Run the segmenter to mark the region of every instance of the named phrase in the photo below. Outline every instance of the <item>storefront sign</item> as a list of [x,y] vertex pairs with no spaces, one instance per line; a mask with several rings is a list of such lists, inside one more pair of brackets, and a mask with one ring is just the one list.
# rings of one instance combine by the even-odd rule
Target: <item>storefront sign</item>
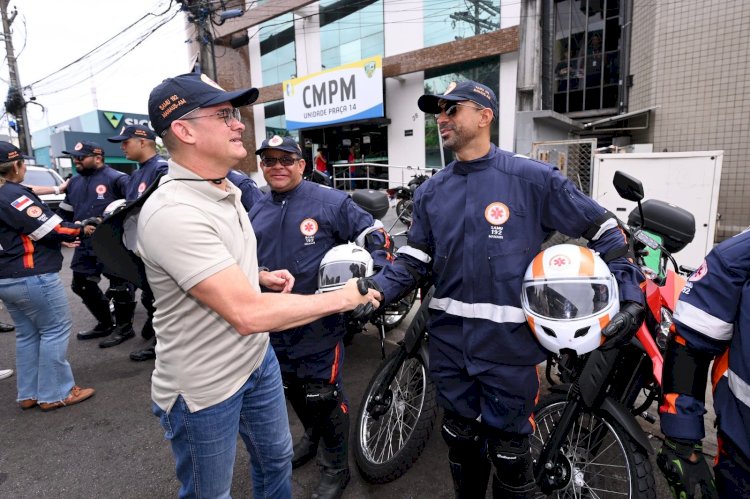
[[332,69],[283,82],[286,123],[289,130],[321,126],[370,118],[383,117],[383,93],[382,60],[380,55]]

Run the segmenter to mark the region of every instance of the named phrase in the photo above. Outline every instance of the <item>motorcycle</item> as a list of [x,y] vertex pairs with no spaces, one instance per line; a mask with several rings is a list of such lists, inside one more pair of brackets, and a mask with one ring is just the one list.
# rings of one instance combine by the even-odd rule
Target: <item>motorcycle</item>
[[[398,200],[395,207],[398,220],[405,225],[409,226],[411,222],[413,210],[413,198],[417,188],[431,177],[425,174],[415,174],[407,184],[406,186],[401,186],[388,190],[389,195],[396,198]],[[432,170],[433,175],[436,170]]]
[[[643,288],[646,304],[646,318],[629,344],[613,349],[597,349],[581,357],[563,350],[559,357],[552,356],[547,364],[547,378],[553,382],[552,371],[556,370],[560,383],[552,385],[549,393],[535,408],[535,430],[531,438],[532,455],[535,459],[535,478],[543,493],[555,497],[612,497],[655,498],[655,478],[648,456],[653,450],[645,433],[637,422],[636,416],[654,424],[655,418],[646,411],[658,398],[661,386],[663,357],[669,335],[674,329],[672,318],[678,296],[691,269],[679,266],[672,255],[691,241],[695,231],[694,219],[687,211],[657,200],[640,201],[644,198],[642,185],[638,180],[621,172],[615,172],[614,185],[621,197],[639,204],[629,216],[629,225],[620,224],[628,234],[639,266],[647,278]],[[649,256],[655,269],[647,266]]]

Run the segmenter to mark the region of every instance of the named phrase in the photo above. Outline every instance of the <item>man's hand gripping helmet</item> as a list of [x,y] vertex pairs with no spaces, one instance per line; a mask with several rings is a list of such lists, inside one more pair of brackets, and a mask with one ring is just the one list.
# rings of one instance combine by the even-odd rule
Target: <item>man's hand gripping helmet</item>
[[522,288],[522,306],[528,322],[541,345],[548,350],[558,354],[563,349],[570,349],[581,355],[592,351],[602,344],[602,330],[619,310],[619,295],[617,283],[604,261],[589,248],[566,244],[551,246],[537,255],[526,270]]
[[373,260],[369,252],[353,243],[349,243],[332,247],[324,256],[320,263],[318,275],[318,292],[325,292],[337,290],[344,286],[349,279],[369,277],[374,274]]

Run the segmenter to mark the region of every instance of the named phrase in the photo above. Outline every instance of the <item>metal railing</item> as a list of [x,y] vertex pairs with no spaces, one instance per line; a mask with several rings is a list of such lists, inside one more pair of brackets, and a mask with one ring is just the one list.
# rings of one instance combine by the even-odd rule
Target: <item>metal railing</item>
[[[332,187],[337,188],[343,185],[345,190],[351,190],[351,182],[353,181],[358,188],[391,188],[399,186],[406,186],[413,177],[421,174],[431,176],[433,172],[433,168],[418,167],[407,165],[407,166],[378,163],[360,162],[362,163],[341,163],[332,165],[333,170]],[[356,172],[365,172],[364,176],[350,176],[350,167],[354,167]],[[377,175],[376,171],[385,169],[387,173],[386,178]]]

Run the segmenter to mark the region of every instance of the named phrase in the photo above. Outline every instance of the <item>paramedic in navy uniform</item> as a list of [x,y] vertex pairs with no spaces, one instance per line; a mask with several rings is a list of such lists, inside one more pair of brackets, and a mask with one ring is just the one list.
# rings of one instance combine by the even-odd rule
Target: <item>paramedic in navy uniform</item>
[[[95,142],[83,141],[77,143],[72,151],[62,151],[72,157],[78,174],[71,179],[66,190],[66,196],[56,212],[67,221],[80,221],[94,217],[102,217],[104,209],[112,202],[125,197],[128,186],[128,175],[113,169],[104,163],[103,148]],[[85,239],[76,247],[71,266],[73,273],[72,290],[81,297],[84,304],[96,319],[97,323],[93,329],[78,333],[77,338],[83,340],[112,335],[127,335],[128,338],[134,336],[131,322],[126,321],[122,324],[113,324],[109,306],[109,298],[104,295],[98,285],[103,269],[94,252],[90,239]],[[128,311],[136,305],[131,291],[124,300],[114,299],[115,317],[128,317]],[[110,289],[127,283],[121,279],[110,277]]]
[[[157,153],[156,144],[156,135],[151,129],[143,125],[131,125],[122,127],[119,135],[107,138],[108,142],[119,143],[126,159],[140,163],[138,169],[131,173],[125,198],[129,202],[138,199],[149,186],[161,176],[167,173],[168,167],[167,161]],[[141,292],[141,302],[147,312],[147,318],[141,331],[141,336],[148,341],[154,338],[153,320],[154,312],[154,298],[148,283],[144,281],[144,286]],[[130,359],[136,361],[142,361],[155,358],[153,342],[149,347],[130,353]],[[125,302],[129,302],[131,285],[123,284],[119,289],[113,290],[110,294],[117,295]],[[117,341],[122,342],[129,331],[125,328],[121,328],[120,334],[112,337],[111,342]],[[124,303],[121,307],[123,314],[130,310]],[[132,329],[133,316],[131,312],[129,320]],[[128,321],[128,317],[122,316],[122,322]]]
[[28,187],[21,185],[26,172],[25,159],[20,150],[8,142],[0,142],[0,295],[16,325],[17,402],[24,411],[37,406],[46,411],[80,403],[95,394],[94,388],[81,388],[75,384],[71,367],[66,356],[72,321],[66,294],[59,275],[63,259],[60,247],[62,241],[71,242],[90,234],[91,228],[65,222],[51,211]]
[[681,294],[674,313],[676,334],[670,336],[663,366],[663,400],[660,409],[661,428],[666,437],[657,461],[676,497],[692,497],[698,485],[703,489],[703,497],[711,497],[713,487],[711,473],[703,456],[701,441],[704,435],[705,396],[709,365],[713,361],[711,380],[713,387],[713,401],[718,429],[718,451],[714,468],[715,486],[721,499],[747,497],[750,492],[750,230],[741,233],[717,245],[706,257],[704,262],[689,279]]
[[535,489],[528,435],[533,431],[532,412],[539,387],[536,365],[547,357],[527,326],[520,299],[523,274],[547,235],[554,229],[573,237],[585,236],[608,264],[620,285],[621,311],[611,322],[623,326],[612,332],[619,338],[635,332],[642,314],[641,272],[624,257],[628,248],[623,234],[616,226],[616,222],[603,208],[583,194],[554,167],[497,148],[489,139],[498,108],[495,92],[478,82],[452,82],[443,95],[422,95],[417,104],[424,113],[435,115],[444,146],[455,152],[455,160],[417,189],[414,201],[414,216],[406,246],[399,248],[395,262],[373,278],[382,289],[387,303],[432,271],[435,292],[430,304],[430,369],[444,413],[442,433],[449,447],[449,461],[457,498],[485,497],[491,462],[495,469],[492,482],[493,497],[534,497]]
[[[256,203],[249,214],[257,240],[258,262],[263,267],[288,269],[295,278],[294,293],[314,294],[318,288],[318,271],[324,255],[335,246],[351,242],[367,249],[373,257],[375,268],[388,263],[390,241],[382,228],[382,224],[358,206],[343,192],[302,179],[305,164],[300,147],[292,137],[274,136],[265,140],[257,151],[265,179],[272,193]],[[299,467],[316,456],[320,440],[323,444],[320,457],[321,479],[312,496],[316,499],[340,497],[350,478],[348,459],[349,414],[348,403],[344,394],[341,373],[344,357],[343,337],[346,332],[346,317],[341,314],[334,314],[305,325],[273,334],[270,338],[280,364],[286,395],[305,428],[304,436],[294,447],[293,468]]]

